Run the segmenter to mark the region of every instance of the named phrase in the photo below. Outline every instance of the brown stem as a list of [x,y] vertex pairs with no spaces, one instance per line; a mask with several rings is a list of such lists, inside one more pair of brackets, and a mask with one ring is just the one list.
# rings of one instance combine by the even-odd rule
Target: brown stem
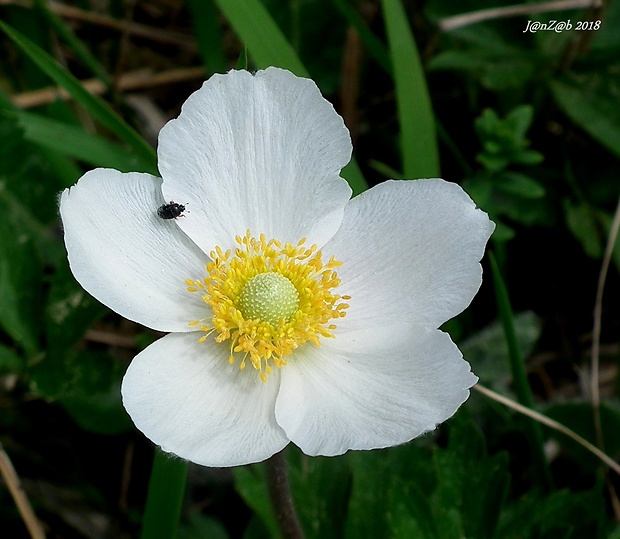
[[304,537],[295,508],[292,497],[288,479],[285,448],[271,457],[265,462],[268,488],[271,501],[279,528],[284,539],[303,539]]

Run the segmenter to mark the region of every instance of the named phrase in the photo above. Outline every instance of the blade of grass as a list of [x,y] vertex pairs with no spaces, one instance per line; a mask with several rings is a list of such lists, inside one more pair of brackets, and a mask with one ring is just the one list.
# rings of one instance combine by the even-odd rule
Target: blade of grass
[[0,20],[0,29],[32,60],[49,76],[60,86],[64,89],[94,117],[130,146],[138,157],[142,166],[142,171],[157,174],[156,157],[155,150],[137,133],[101,99],[89,93],[75,77],[65,71],[54,59],[24,36]]
[[[254,62],[260,70],[272,65],[287,69],[301,77],[309,77],[308,72],[292,47],[263,4],[258,0],[245,0],[241,3],[237,0],[215,0],[217,4],[247,47]],[[356,162],[353,158],[350,163],[343,169],[342,175],[349,183],[355,195],[367,189],[367,184]]]
[[361,16],[347,0],[332,0],[332,2],[351,26],[357,31],[366,49],[370,55],[387,74],[392,75],[392,66],[388,49],[384,44],[368,27]]
[[38,114],[22,112],[17,112],[13,114],[24,131],[24,138],[41,146],[49,148],[60,154],[79,160],[94,166],[114,168],[123,172],[135,171],[139,166],[139,159],[125,148],[98,136],[87,133],[82,129]]
[[213,0],[185,0],[190,13],[195,36],[206,72],[210,74],[217,73],[226,73],[228,64],[222,46],[222,34],[218,20],[218,12]]
[[402,166],[405,178],[419,178],[438,177],[440,172],[436,130],[432,108],[425,77],[418,51],[404,10],[400,0],[382,0],[382,5],[394,76],[398,114],[401,134]]
[[[507,288],[503,280],[493,253],[489,251],[489,260],[494,286],[499,317],[502,325],[508,349],[513,383],[519,403],[528,408],[533,408],[534,403],[526,372],[524,363],[518,343],[514,323],[514,318]],[[552,489],[553,485],[549,467],[543,449],[543,435],[539,424],[532,420],[526,424],[527,432],[532,453],[532,459],[545,488]]]
[[34,0],[34,4],[36,8],[50,25],[71,49],[74,53],[91,72],[94,75],[102,81],[107,88],[111,87],[110,78],[106,71],[98,60],[74,33],[61,17],[49,9],[45,0]]
[[308,73],[293,48],[260,0],[245,0],[241,2],[237,0],[214,0],[247,47],[258,68],[265,68],[271,65],[275,65],[287,69],[301,77],[309,77]]
[[141,535],[141,539],[150,539],[173,538],[177,537],[178,524],[183,502],[187,470],[187,462],[177,458],[167,455],[158,449],[156,449],[153,463],[146,504]]

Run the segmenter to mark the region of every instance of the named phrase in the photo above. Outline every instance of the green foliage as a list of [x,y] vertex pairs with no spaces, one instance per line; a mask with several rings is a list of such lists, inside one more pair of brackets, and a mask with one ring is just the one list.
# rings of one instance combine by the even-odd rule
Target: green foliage
[[[61,16],[40,0],[32,6],[3,5],[0,20],[3,53],[0,67],[0,440],[10,453],[51,535],[82,537],[70,508],[80,507],[80,517],[110,518],[109,535],[138,536],[142,521],[151,447],[132,427],[120,400],[119,385],[128,360],[159,335],[128,329],[76,283],[69,270],[57,216],[57,194],[92,166],[157,173],[155,153],[137,132],[142,122],[131,115],[124,92],[109,81],[146,65],[156,73],[171,68],[205,65],[207,75],[236,65],[253,69],[276,65],[313,78],[346,119],[353,133],[356,158],[343,172],[356,194],[381,179],[436,176],[440,165],[446,179],[460,183],[498,225],[493,238],[504,278],[502,325],[494,313],[487,261],[481,294],[458,321],[461,350],[482,383],[505,395],[534,389],[533,405],[590,441],[596,442],[591,410],[577,373],[587,372],[595,281],[620,189],[620,62],[620,3],[606,5],[601,30],[523,33],[530,16],[496,19],[447,31],[437,29],[443,18],[498,6],[491,0],[407,2],[396,0],[368,3],[345,0],[186,0],[158,19],[165,3],[137,10],[132,32],[146,25],[162,33],[157,39],[128,33],[124,38],[109,27]],[[600,463],[580,445],[547,428],[538,440],[524,419],[477,394],[438,432],[400,447],[327,458],[309,458],[289,446],[288,456],[293,494],[307,537],[533,539],[620,537],[620,529],[613,523]],[[157,453],[146,516],[145,536],[172,536],[183,510],[179,539],[238,537],[253,539],[279,536],[260,464],[233,470],[235,487],[226,473],[213,472],[226,494],[222,502],[200,480],[200,472],[191,467],[184,507],[185,463]],[[605,373],[615,377],[618,320],[617,299],[620,244],[616,243],[604,307]],[[620,415],[616,381],[606,386],[601,411],[605,451],[616,459],[620,453]],[[170,117],[200,81],[132,89]],[[72,97],[26,110],[17,109],[7,94],[27,93],[55,83]],[[0,488],[0,517],[5,535],[23,536],[23,524],[7,492]],[[550,467],[557,488],[545,493],[535,459],[550,438],[558,452]],[[587,21],[592,12],[575,10],[531,16],[533,20]],[[128,337],[122,347],[92,340],[93,327]],[[96,98],[77,80],[96,75],[109,91]],[[124,16],[124,3],[114,0],[106,14],[119,20]],[[521,313],[513,316],[506,308],[508,295]],[[71,502],[57,502],[69,490]]]
[[474,126],[483,148],[475,159],[485,167],[463,183],[463,186],[479,205],[488,210],[492,218],[499,225],[494,237],[498,241],[510,239],[514,236],[514,230],[502,221],[505,217],[528,225],[539,224],[544,221],[546,209],[544,198],[546,190],[536,179],[522,172],[510,169],[519,166],[529,167],[539,164],[543,159],[543,154],[527,148],[530,143],[526,136],[533,118],[533,108],[526,104],[513,109],[503,120],[494,111],[486,108],[476,120]]
[[419,55],[400,0],[383,0],[382,4],[392,62],[401,137],[402,164],[404,176],[411,179],[439,177],[439,160],[432,107]]
[[[494,110],[485,109],[482,114],[475,122],[475,128],[484,149],[477,156],[477,160],[491,173],[496,173],[502,171],[512,164],[535,165],[541,162],[544,157],[538,152],[527,149],[530,143],[526,138],[526,134],[531,124],[533,117],[533,110],[531,106],[523,105],[512,110],[504,119],[500,119]],[[520,183],[512,181],[513,189],[529,198],[535,198],[544,194],[544,190],[537,191],[525,182]]]

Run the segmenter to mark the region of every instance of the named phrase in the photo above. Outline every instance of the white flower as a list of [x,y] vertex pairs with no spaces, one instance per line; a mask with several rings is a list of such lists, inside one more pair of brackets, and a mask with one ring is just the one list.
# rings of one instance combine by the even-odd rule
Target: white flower
[[[405,443],[453,415],[477,379],[453,342],[437,327],[466,308],[481,285],[481,257],[494,225],[457,185],[440,180],[388,181],[350,200],[351,190],[338,173],[351,157],[351,140],[343,122],[313,82],[272,67],[253,75],[242,70],[214,76],[187,100],[178,119],[170,121],[160,133],[158,154],[161,179],[146,174],[100,169],[89,172],[62,194],[60,206],[70,266],[77,280],[94,297],[126,318],[168,334],[134,357],[121,385],[124,405],[138,428],[164,450],[205,466],[232,466],[264,460],[292,442],[309,455],[339,455],[350,449],[374,449]],[[161,219],[156,210],[171,200],[186,207],[178,219]]]

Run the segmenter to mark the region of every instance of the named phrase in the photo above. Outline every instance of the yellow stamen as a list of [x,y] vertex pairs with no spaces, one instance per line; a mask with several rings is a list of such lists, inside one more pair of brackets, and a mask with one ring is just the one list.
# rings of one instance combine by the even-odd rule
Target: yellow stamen
[[331,338],[336,327],[330,320],[344,317],[349,304],[340,300],[350,300],[351,296],[334,294],[333,290],[340,285],[340,279],[334,270],[343,264],[332,257],[325,264],[316,245],[305,247],[305,237],[295,245],[288,243],[284,245],[273,239],[267,241],[263,233],[256,239],[248,230],[244,236],[236,236],[237,248],[225,251],[218,246],[210,253],[211,260],[206,267],[207,276],[202,280],[185,280],[189,293],[200,293],[203,301],[212,309],[213,317],[189,322],[189,326],[199,326],[199,330],[206,333],[198,340],[203,343],[211,333],[215,332],[215,342],[220,343],[229,340],[230,353],[228,361],[233,364],[237,354],[243,354],[239,368],[244,369],[248,358],[264,383],[272,371],[271,364],[278,368],[288,364],[284,358],[308,341],[319,347],[320,337]]

